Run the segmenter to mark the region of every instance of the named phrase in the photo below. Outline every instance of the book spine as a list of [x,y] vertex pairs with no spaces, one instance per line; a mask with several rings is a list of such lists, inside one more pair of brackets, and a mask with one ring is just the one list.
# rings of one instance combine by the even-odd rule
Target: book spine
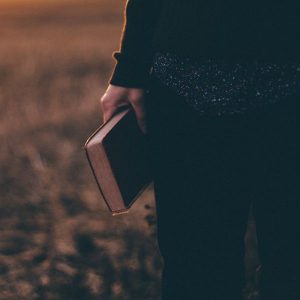
[[[128,208],[125,207],[123,200],[116,181],[113,174],[112,169],[105,153],[99,146],[96,145],[89,148],[85,147],[85,150],[88,161],[95,179],[99,188],[101,194],[104,200],[112,215],[117,215],[128,211]],[[99,157],[101,155],[101,166]],[[100,150],[102,153],[99,155]]]

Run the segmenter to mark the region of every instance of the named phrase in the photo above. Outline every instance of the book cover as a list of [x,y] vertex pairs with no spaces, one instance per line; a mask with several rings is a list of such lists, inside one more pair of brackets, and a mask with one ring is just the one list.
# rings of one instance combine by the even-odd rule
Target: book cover
[[101,125],[87,140],[84,146],[87,158],[103,198],[112,214],[115,215],[121,213],[128,212],[130,207],[152,181],[152,177],[150,153],[147,144],[148,142],[146,136],[139,127],[134,110],[131,106],[121,106],[109,120]]

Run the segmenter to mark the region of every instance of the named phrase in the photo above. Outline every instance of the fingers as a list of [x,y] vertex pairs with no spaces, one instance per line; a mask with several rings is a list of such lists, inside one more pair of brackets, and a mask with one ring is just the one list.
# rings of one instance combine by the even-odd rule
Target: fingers
[[136,115],[138,124],[142,132],[145,134],[147,133],[146,118],[146,114],[144,97],[136,97],[138,98],[134,98],[130,99],[130,103],[131,103]]
[[108,121],[110,119],[117,108],[118,107],[111,106],[110,107],[103,109],[102,108],[103,114],[103,121],[104,123]]
[[100,101],[103,120],[104,123],[108,121],[114,114],[119,107],[124,105],[128,105],[130,104],[135,112],[138,124],[142,132],[146,134],[147,132],[146,123],[145,100],[144,89],[127,88],[110,85],[104,95],[102,96]]
[[103,96],[100,101],[102,114],[104,123],[108,121],[113,115],[119,106],[123,105],[128,104],[127,102],[125,103],[126,102],[121,103],[113,101],[108,97]]

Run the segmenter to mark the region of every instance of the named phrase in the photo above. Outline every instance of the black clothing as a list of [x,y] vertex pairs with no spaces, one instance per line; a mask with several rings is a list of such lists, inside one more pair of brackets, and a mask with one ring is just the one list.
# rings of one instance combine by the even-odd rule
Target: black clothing
[[154,51],[170,51],[180,55],[184,55],[192,57],[196,60],[202,61],[208,58],[223,59],[227,61],[249,61],[256,59],[263,61],[299,61],[300,55],[300,5],[298,0],[289,0],[283,1],[275,0],[256,0],[250,1],[230,0],[128,0],[126,6],[124,27],[119,51],[114,51],[113,56],[117,62],[109,83],[130,87],[147,87]]
[[260,294],[262,300],[300,300],[300,187],[299,183],[300,173],[300,103],[297,97],[272,104],[268,109],[262,108],[250,113],[217,116],[200,116],[179,96],[163,85],[153,76],[150,82],[149,93],[146,93],[146,105],[148,125],[148,136],[153,156],[155,193],[158,225],[157,229],[159,247],[164,260],[164,267],[162,281],[162,300],[186,300],[242,300],[242,291],[244,283],[244,237],[248,216],[249,206],[253,204],[256,222],[260,257],[262,265]]
[[251,1],[225,0],[128,0],[126,7],[126,21],[119,50],[113,53],[117,62],[109,83],[126,87],[147,88],[145,103],[149,145],[153,156],[154,184],[157,212],[159,246],[164,260],[162,284],[163,300],[225,300],[242,300],[244,246],[243,241],[250,204],[253,204],[257,227],[259,252],[262,265],[261,300],[300,300],[300,295],[300,200],[300,117],[300,103],[297,95],[239,114],[225,114],[220,116],[200,115],[179,95],[151,75],[154,53],[158,51],[174,53],[180,57],[188,57],[201,64],[209,59],[232,63],[251,63],[255,61],[276,63],[299,62],[300,50],[299,43],[300,29],[298,0],[255,0]]
[[226,62],[213,59],[209,59],[199,63],[193,61],[189,56],[183,57],[167,52],[155,52],[153,59],[153,74],[165,85],[177,94],[184,97],[185,101],[189,104],[201,115],[215,115],[239,113],[261,106],[265,106],[278,101],[286,101],[287,98],[297,94],[300,96],[300,63],[278,63],[262,62],[240,63]]

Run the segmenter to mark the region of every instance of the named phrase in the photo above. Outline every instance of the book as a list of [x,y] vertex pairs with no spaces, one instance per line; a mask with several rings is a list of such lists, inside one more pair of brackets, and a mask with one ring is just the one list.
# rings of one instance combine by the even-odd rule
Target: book
[[139,197],[152,181],[152,175],[148,142],[146,135],[139,127],[135,113],[132,107],[128,105],[123,105],[116,110],[112,117],[95,130],[88,138],[84,146],[86,155],[93,174],[103,198],[112,215],[116,215],[122,213],[126,213],[132,205]]

